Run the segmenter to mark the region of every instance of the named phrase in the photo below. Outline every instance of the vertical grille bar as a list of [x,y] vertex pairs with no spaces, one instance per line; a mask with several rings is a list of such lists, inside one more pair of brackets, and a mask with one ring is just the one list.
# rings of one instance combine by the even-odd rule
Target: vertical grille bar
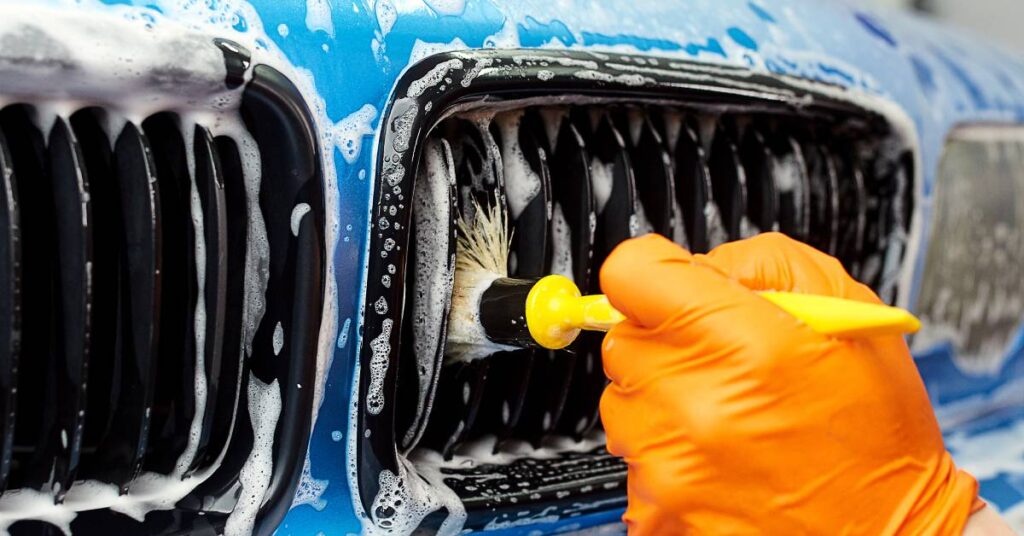
[[[515,221],[513,249],[516,255],[516,275],[520,277],[540,277],[550,272],[552,247],[551,224],[553,213],[553,202],[546,136],[542,120],[535,110],[512,112],[520,114],[517,128],[511,130],[512,122],[506,122],[502,127],[505,177],[514,177],[522,173],[518,166],[517,148],[507,142],[515,135],[516,144],[530,170],[539,182],[539,191]],[[558,360],[555,352],[540,350],[533,352],[529,383],[523,396],[522,409],[517,423],[512,423],[516,432],[535,444],[553,426],[564,404],[565,388],[569,378],[569,370]],[[503,362],[518,366],[514,359],[525,352],[516,352]],[[503,428],[499,437],[505,438],[513,431],[509,428]],[[502,376],[492,369],[491,375],[496,380]],[[508,195],[511,204],[512,194]]]
[[802,241],[807,241],[810,235],[809,226],[811,186],[806,163],[801,146],[795,139],[784,132],[776,132],[774,136],[776,142],[772,143],[773,165],[772,172],[777,193],[779,231]]
[[21,335],[21,252],[18,204],[16,194],[14,171],[6,140],[0,130],[0,494],[6,489],[11,469],[17,396],[16,387]]
[[99,476],[118,486],[123,493],[141,468],[146,449],[154,395],[160,303],[161,237],[158,184],[149,143],[142,131],[134,124],[128,123],[119,135],[114,147],[114,168],[120,197],[122,220],[122,296],[119,312],[123,336],[119,378],[114,380],[119,391],[113,426],[100,448],[104,469]]
[[119,285],[120,271],[118,256],[121,248],[121,210],[112,162],[112,149],[107,135],[100,124],[102,111],[87,108],[72,115],[71,124],[81,149],[89,181],[90,202],[92,210],[92,235],[93,261],[91,273],[92,297],[92,308],[86,412],[83,439],[83,454],[79,474],[85,478],[94,478],[99,445],[112,427],[115,405],[121,387],[114,384],[115,372],[120,365],[122,347],[118,340],[119,307],[120,293]]
[[[218,406],[219,391],[222,387],[233,386],[236,382],[235,374],[222,379],[225,357],[222,352],[224,345],[227,276],[228,272],[227,218],[224,179],[221,169],[220,157],[209,130],[197,125],[193,132],[193,150],[195,165],[195,185],[199,198],[203,224],[203,249],[205,256],[203,280],[203,309],[205,320],[200,327],[203,331],[203,349],[206,393],[200,430],[195,453],[190,469],[195,469],[203,459],[214,431],[211,425],[218,411],[223,412]],[[194,389],[182,395],[187,396],[194,393]]]
[[0,125],[6,138],[12,161],[21,219],[22,283],[22,357],[19,361],[17,408],[11,478],[10,487],[28,487],[40,490],[49,484],[52,472],[54,436],[47,434],[55,429],[57,402],[49,371],[56,369],[51,362],[56,356],[54,345],[53,289],[54,269],[52,254],[54,230],[53,223],[53,200],[47,187],[49,183],[45,173],[46,152],[43,136],[33,123],[30,110],[24,106],[11,106],[0,112]]
[[807,164],[810,192],[809,228],[815,230],[809,238],[810,244],[820,250],[832,255],[836,254],[838,241],[839,183],[835,161],[830,153],[824,150],[816,143],[810,142],[804,144],[804,154]]
[[740,147],[740,156],[746,180],[746,213],[752,225],[762,232],[774,230],[778,225],[778,195],[774,173],[775,167],[774,156],[771,152],[762,133],[753,124],[747,128]]
[[[554,249],[554,272],[572,278],[579,288],[591,288],[591,279],[597,276],[592,272],[596,219],[595,207],[590,172],[590,160],[586,142],[564,109],[547,120],[552,139],[551,152],[552,189],[555,202],[553,223]],[[557,426],[560,432],[575,436],[581,434],[590,421],[590,408],[585,405],[591,393],[587,382],[578,380],[589,376],[586,366],[586,349],[581,341],[576,341],[568,351],[560,354],[570,374],[566,397]]]
[[153,440],[149,442],[145,465],[146,469],[166,474],[171,472],[188,441],[190,425],[195,412],[194,373],[196,364],[195,329],[194,317],[197,300],[196,246],[191,207],[191,178],[185,143],[178,118],[170,113],[161,113],[147,119],[142,125],[150,146],[159,190],[159,223],[161,231],[160,254],[159,327],[160,341],[155,358],[156,371],[160,381],[155,384],[150,428]]
[[56,333],[56,354],[53,387],[56,391],[57,402],[55,428],[48,432],[50,439],[46,446],[53,449],[53,483],[56,499],[60,501],[74,480],[79,460],[85,418],[91,302],[90,266],[92,262],[91,225],[88,182],[79,147],[70,126],[64,118],[57,118],[49,136],[48,173],[53,198],[55,234],[53,258],[56,263],[55,297]]
[[835,155],[838,177],[840,177],[838,222],[839,236],[836,255],[847,269],[855,276],[859,273],[860,261],[862,257],[867,214],[866,215],[867,195],[863,172],[858,162],[846,151],[841,151],[834,147],[829,147],[825,149]]
[[[216,391],[209,391],[206,404],[212,405],[212,416],[209,426],[209,434],[204,454],[197,453],[193,467],[209,466],[227,445],[232,423],[239,403],[240,374],[243,368],[244,353],[242,347],[244,296],[244,279],[240,277],[226,277],[225,284],[223,342],[221,365]],[[216,153],[220,164],[224,194],[225,233],[223,242],[226,255],[224,270],[228,275],[244,273],[248,229],[245,185],[241,159],[235,142],[231,138],[217,137],[210,148],[211,154]],[[209,134],[204,132],[201,137],[197,132],[197,143],[208,143],[200,140]],[[213,376],[208,376],[208,384],[214,380]]]
[[[747,232],[744,228],[746,203],[746,181],[745,174],[736,144],[725,125],[719,125],[713,136],[709,161],[712,186],[712,197],[716,204],[725,228],[727,239],[731,241],[743,238]],[[712,242],[711,247],[718,245]]]
[[711,247],[725,240],[722,222],[713,200],[710,170],[704,149],[696,130],[684,121],[680,129],[673,154],[677,198],[681,207],[688,241],[692,251],[701,253],[709,251]]

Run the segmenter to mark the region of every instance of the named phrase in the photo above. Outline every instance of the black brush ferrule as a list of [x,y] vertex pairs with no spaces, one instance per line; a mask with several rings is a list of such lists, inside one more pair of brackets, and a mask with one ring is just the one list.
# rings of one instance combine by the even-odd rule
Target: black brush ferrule
[[538,279],[497,278],[483,293],[480,300],[480,322],[488,339],[494,342],[522,348],[535,348],[540,347],[530,334],[525,315],[525,307],[528,295]]

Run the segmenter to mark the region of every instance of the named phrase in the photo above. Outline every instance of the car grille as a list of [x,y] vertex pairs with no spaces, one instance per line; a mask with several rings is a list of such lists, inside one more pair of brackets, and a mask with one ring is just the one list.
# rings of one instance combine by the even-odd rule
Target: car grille
[[[280,517],[290,504],[308,437],[312,389],[316,352],[323,293],[323,187],[317,145],[310,119],[293,85],[274,69],[256,65],[239,101],[246,132],[240,136],[214,136],[209,129],[170,112],[158,112],[136,122],[107,107],[88,107],[48,116],[45,108],[71,103],[9,104],[0,109],[0,340],[0,503],[36,496],[77,514],[70,527],[76,533],[164,533],[221,526],[238,494],[238,478],[255,440],[249,416],[255,380],[281,391],[280,421],[265,515]],[[200,485],[189,494],[138,521],[104,508],[94,494],[130,497],[166,475]],[[265,302],[245,285],[263,243],[266,267]],[[9,527],[14,534],[49,532],[46,522],[25,520]],[[248,57],[232,56],[229,60],[248,66]],[[240,56],[242,48],[232,44],[224,50]],[[228,507],[211,505],[226,497]],[[258,175],[245,171],[255,162]]]
[[[480,53],[478,78],[462,89],[453,80],[475,69],[468,55],[442,56],[408,78],[430,79],[430,68],[461,57],[465,71],[449,73],[433,94],[415,100],[428,109],[447,99],[451,107],[432,121],[429,112],[403,145],[418,156],[409,219],[387,218],[405,207],[405,183],[391,180],[405,150],[389,150],[407,129],[413,104],[399,92],[391,111],[390,133],[382,141],[381,193],[376,231],[383,260],[377,269],[371,255],[366,334],[371,346],[389,338],[396,366],[389,370],[381,406],[361,420],[366,436],[360,470],[364,504],[372,515],[381,517],[373,468],[392,470],[384,453],[389,448],[414,471],[439,475],[467,509],[467,528],[506,527],[548,516],[570,517],[624,504],[625,465],[605,452],[597,406],[606,382],[600,360],[600,334],[585,334],[566,351],[524,350],[498,353],[482,360],[445,364],[443,355],[446,314],[450,290],[457,215],[472,217],[472,201],[504,203],[509,212],[512,238],[509,273],[523,278],[561,272],[590,292],[599,292],[597,274],[604,259],[622,240],[652,231],[696,252],[765,231],[780,231],[838,257],[853,275],[893,300],[912,210],[912,154],[896,144],[888,123],[872,112],[833,102],[821,107],[794,107],[749,91],[750,79],[744,74],[744,92],[720,91],[722,87],[684,90],[656,78],[649,83],[613,82],[618,74],[579,76],[579,69],[616,72],[613,64],[644,64],[645,59],[618,55],[535,54],[529,57]],[[372,292],[376,280],[405,300],[395,317],[372,305],[397,302]],[[424,519],[422,526],[436,528],[440,515]],[[389,323],[382,333],[374,327],[381,315]],[[719,83],[727,87],[734,72],[725,71]],[[394,425],[392,435],[379,423],[386,417]],[[387,411],[388,395],[394,397],[393,413]],[[364,389],[364,405],[376,394]],[[397,240],[394,227],[406,228]]]

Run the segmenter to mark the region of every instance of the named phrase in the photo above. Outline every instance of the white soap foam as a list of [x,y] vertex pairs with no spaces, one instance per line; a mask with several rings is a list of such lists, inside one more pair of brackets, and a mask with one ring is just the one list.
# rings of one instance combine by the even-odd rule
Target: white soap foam
[[591,180],[597,213],[603,213],[604,209],[610,198],[614,182],[613,163],[604,163],[596,157],[592,157],[590,166]]
[[[560,107],[545,107],[540,109],[540,115],[542,119],[552,153],[557,152],[557,142],[562,123],[568,115],[568,109]],[[552,180],[558,180],[557,177]]]
[[574,281],[572,250],[570,228],[560,204],[555,202],[551,229],[552,235],[552,265],[551,269],[552,273],[562,275]]
[[377,0],[375,8],[376,17],[381,34],[384,38],[389,33],[397,20],[397,11],[391,0]]
[[370,381],[366,397],[366,409],[371,414],[376,415],[381,412],[385,404],[383,389],[384,377],[389,366],[390,338],[393,322],[389,317],[382,321],[382,332],[369,343],[372,353],[370,364]]
[[328,0],[306,0],[306,11],[305,22],[307,29],[311,32],[322,31],[332,38],[335,36],[335,29],[331,12],[331,7]]
[[354,164],[361,152],[363,138],[374,135],[376,131],[375,122],[377,111],[376,107],[370,104],[365,104],[360,108],[333,125],[329,132],[334,146],[338,148],[347,164]]
[[[327,505],[327,501],[323,498],[323,494],[326,490],[330,482],[325,479],[317,479],[312,476],[311,469],[311,464],[307,453],[298,485],[295,492],[291,506],[293,508],[304,505],[308,505],[317,511],[323,511]],[[340,431],[339,434],[338,440],[340,440]]]
[[290,223],[292,234],[297,237],[299,232],[300,225],[303,218],[306,214],[310,212],[311,208],[309,204],[302,202],[304,203],[299,203],[294,206],[291,214]]
[[423,0],[426,5],[437,14],[449,16],[457,16],[462,14],[465,10],[465,0]]
[[407,92],[407,97],[417,97],[423,93],[426,89],[433,87],[441,83],[448,74],[453,70],[462,69],[464,65],[462,60],[453,58],[440,63],[436,65],[422,77],[410,83]]
[[387,535],[412,534],[427,515],[442,508],[447,509],[448,514],[435,534],[443,536],[452,536],[460,534],[466,518],[466,512],[461,500],[443,481],[443,476],[436,465],[419,463],[415,466],[403,457],[399,457],[398,474],[384,469],[379,475],[379,491],[373,502],[370,514],[372,524],[364,527],[364,533],[371,535]]
[[420,432],[421,421],[429,412],[428,402],[439,354],[442,350],[439,326],[444,321],[450,306],[454,267],[449,254],[451,235],[449,228],[452,218],[449,192],[455,180],[454,164],[448,142],[444,140],[431,139],[426,142],[423,154],[423,163],[415,185],[413,213],[415,233],[414,242],[416,250],[415,285],[417,295],[413,303],[413,346],[417,365],[418,381],[416,421],[408,429],[404,438],[406,444],[413,442]]
[[284,340],[285,334],[282,325],[280,321],[278,321],[275,326],[273,334],[273,346],[274,356],[279,355],[284,345]]
[[519,132],[523,111],[517,110],[500,114],[495,117],[495,121],[501,136],[502,149],[501,153],[505,183],[505,192],[510,215],[513,220],[517,219],[540,192],[542,187],[541,178],[530,166],[519,143]]
[[237,502],[227,520],[224,532],[224,536],[241,536],[251,534],[255,523],[255,516],[262,504],[263,496],[272,476],[273,466],[273,442],[282,403],[280,389],[276,379],[269,384],[262,383],[255,375],[250,374],[248,390],[249,416],[253,426],[253,446],[239,474],[241,492]]

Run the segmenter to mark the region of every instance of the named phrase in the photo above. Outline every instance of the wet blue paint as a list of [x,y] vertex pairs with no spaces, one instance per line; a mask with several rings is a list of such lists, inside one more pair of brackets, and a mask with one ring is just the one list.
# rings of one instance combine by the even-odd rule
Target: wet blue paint
[[899,45],[893,36],[879,21],[867,14],[862,12],[856,12],[854,16],[869,33],[894,48]]
[[700,56],[702,52],[720,56],[724,58],[728,57],[720,42],[714,38],[708,38],[704,44],[702,44],[695,42],[688,43],[683,47],[687,54],[695,57]]
[[564,45],[569,46],[577,42],[576,38],[565,24],[558,20],[553,20],[548,23],[541,23],[534,18],[527,16],[524,22],[517,25],[518,34],[520,42],[523,46],[530,47],[538,47],[547,43],[553,39],[556,39]]
[[931,51],[936,58],[943,64],[966,91],[970,98],[974,107],[981,109],[988,107],[988,101],[983,90],[972,78],[970,74],[957,62],[937,47],[932,47]]
[[750,10],[762,20],[766,22],[772,23],[776,23],[775,18],[764,8],[753,2],[748,2],[748,6]]
[[667,51],[676,51],[684,48],[679,43],[665,39],[643,38],[638,36],[625,34],[609,35],[585,31],[581,33],[582,41],[585,46],[605,46],[628,45],[642,51],[658,50]]
[[727,33],[732,40],[739,45],[753,51],[758,51],[758,44],[751,36],[738,27],[731,27],[727,29]]
[[849,86],[855,83],[855,78],[848,72],[836,66],[823,63],[818,63],[818,66],[821,72],[827,76],[832,77],[838,77]]
[[934,93],[936,89],[936,84],[934,75],[931,69],[922,59],[915,55],[911,55],[910,60],[914,73],[919,85],[926,94]]

